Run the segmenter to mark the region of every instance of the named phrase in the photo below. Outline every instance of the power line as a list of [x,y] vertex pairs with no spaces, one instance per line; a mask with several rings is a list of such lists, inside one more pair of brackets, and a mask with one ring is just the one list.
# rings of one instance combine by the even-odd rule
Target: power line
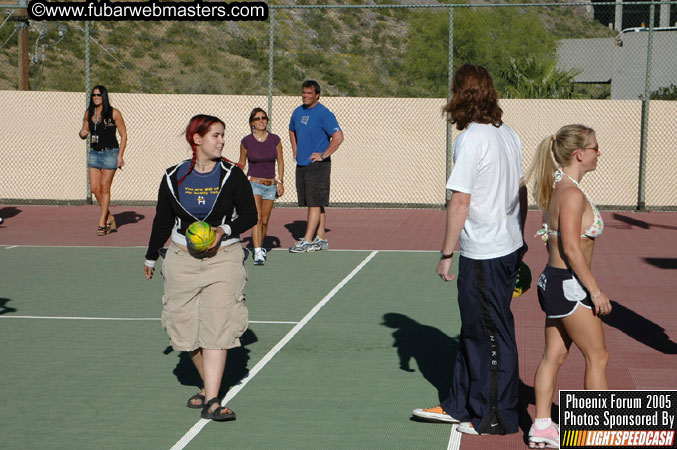
[[[96,44],[110,56],[122,67],[133,75],[136,75],[120,61],[111,53],[100,43],[94,38],[90,36],[90,40],[94,42]],[[84,31],[81,27],[75,24],[72,26],[74,26],[81,31],[85,32]]]

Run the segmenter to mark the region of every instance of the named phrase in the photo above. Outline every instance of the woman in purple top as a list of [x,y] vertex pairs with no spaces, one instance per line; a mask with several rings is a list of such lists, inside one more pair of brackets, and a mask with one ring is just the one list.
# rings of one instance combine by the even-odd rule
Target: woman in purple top
[[[239,165],[244,169],[248,161],[249,167],[247,175],[252,187],[258,213],[258,223],[252,229],[252,237],[254,248],[254,265],[263,265],[266,259],[266,250],[261,246],[266,235],[270,216],[275,198],[284,194],[284,164],[280,137],[267,131],[268,119],[266,112],[260,108],[254,108],[250,114],[249,121],[251,133],[241,140]],[[277,162],[278,177],[275,176],[276,160]]]

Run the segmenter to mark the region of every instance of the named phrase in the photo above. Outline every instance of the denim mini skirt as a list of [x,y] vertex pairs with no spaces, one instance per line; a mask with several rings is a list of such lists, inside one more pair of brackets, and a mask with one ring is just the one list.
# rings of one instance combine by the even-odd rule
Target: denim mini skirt
[[254,181],[250,181],[254,196],[255,195],[259,195],[265,200],[270,200],[274,201],[277,197],[277,185],[273,184],[267,186],[263,184],[258,183]]
[[88,160],[87,167],[90,168],[106,169],[111,170],[116,170],[119,152],[119,148],[108,148],[100,151],[90,149],[88,152]]

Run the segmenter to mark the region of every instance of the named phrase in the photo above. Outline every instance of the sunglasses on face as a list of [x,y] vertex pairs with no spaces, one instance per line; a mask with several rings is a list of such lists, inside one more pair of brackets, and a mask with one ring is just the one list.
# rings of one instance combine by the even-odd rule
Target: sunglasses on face
[[100,94],[95,93],[91,94],[91,97],[102,97],[102,95]]
[[252,120],[252,122],[255,122],[263,120],[267,121],[268,119],[268,117],[264,116],[260,117],[254,117]]

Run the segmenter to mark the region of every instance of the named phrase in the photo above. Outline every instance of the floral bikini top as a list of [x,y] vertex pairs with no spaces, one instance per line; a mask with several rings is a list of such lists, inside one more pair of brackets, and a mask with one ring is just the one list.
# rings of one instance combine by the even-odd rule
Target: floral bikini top
[[[586,192],[583,190],[578,182],[569,176],[560,169],[557,169],[554,175],[553,189],[555,188],[556,184],[562,180],[563,176],[566,176],[585,196],[592,208],[593,214],[593,222],[585,231],[581,236],[581,238],[586,237],[593,239],[600,236],[603,232],[604,228],[604,223],[600,212],[592,202]],[[543,228],[537,232],[536,236],[540,236],[543,241],[547,242],[550,235],[560,236],[559,231],[549,229],[547,223],[543,223]]]

